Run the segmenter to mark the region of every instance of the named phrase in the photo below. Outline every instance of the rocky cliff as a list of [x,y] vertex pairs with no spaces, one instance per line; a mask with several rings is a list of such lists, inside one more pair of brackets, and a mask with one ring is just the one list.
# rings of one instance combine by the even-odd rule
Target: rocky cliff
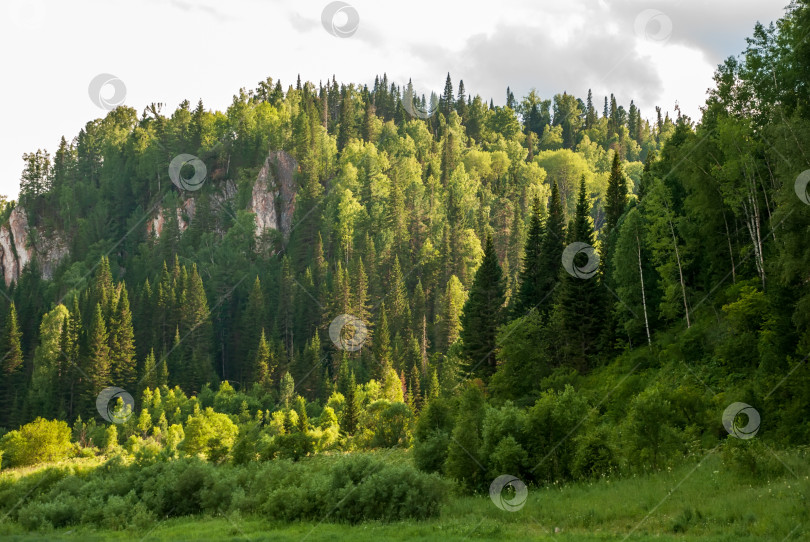
[[[298,169],[298,165],[295,159],[284,151],[276,150],[269,153],[265,160],[254,184],[251,196],[246,210],[255,214],[257,236],[268,230],[276,230],[281,232],[285,240],[288,238],[292,225],[297,187],[294,176]],[[184,231],[193,219],[195,212],[195,197],[191,195],[182,202],[182,208],[177,208],[177,218],[180,231]],[[233,181],[228,179],[212,197],[211,201],[215,210],[236,196],[237,189]],[[164,209],[159,209],[147,223],[147,232],[159,237],[163,230],[165,220]]]
[[61,260],[68,255],[68,248],[67,243],[57,232],[51,231],[46,232],[29,227],[27,215],[24,209],[18,206],[11,211],[8,221],[0,226],[0,266],[6,286],[18,279],[22,271],[32,259],[37,259],[43,278],[50,279]]
[[[68,245],[58,232],[50,231],[46,232],[30,227],[25,210],[20,206],[11,211],[8,221],[0,226],[0,270],[7,286],[18,279],[23,269],[35,258],[39,264],[43,278],[50,279],[59,263],[68,255]],[[294,176],[298,169],[297,161],[285,151],[275,150],[268,154],[254,184],[247,210],[254,213],[256,217],[257,236],[268,230],[276,230],[281,232],[285,241],[289,238],[295,206],[297,186]],[[195,216],[196,202],[193,194],[183,200],[181,207],[177,209],[177,218],[180,231],[185,231]],[[236,196],[237,189],[232,180],[219,184],[219,189],[211,198],[215,210]],[[159,208],[146,222],[147,233],[160,236],[165,223],[165,209]]]
[[298,164],[292,156],[283,151],[271,151],[263,164],[253,188],[252,196],[248,210],[256,214],[257,236],[269,228],[281,231],[285,240],[288,238],[291,228],[297,190],[294,174],[298,168]]

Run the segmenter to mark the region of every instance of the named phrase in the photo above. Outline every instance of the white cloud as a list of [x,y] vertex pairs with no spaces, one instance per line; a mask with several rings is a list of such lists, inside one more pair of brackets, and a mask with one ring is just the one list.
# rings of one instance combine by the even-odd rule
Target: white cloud
[[[16,198],[23,153],[44,147],[53,153],[61,136],[74,137],[86,122],[106,113],[92,104],[86,87],[98,73],[113,73],[127,85],[126,104],[140,111],[150,102],[164,102],[171,111],[182,99],[202,100],[208,108],[225,109],[240,87],[253,88],[268,75],[290,85],[297,76],[318,82],[335,74],[338,81],[372,83],[375,75],[385,73],[402,84],[411,76],[420,90],[441,92],[448,70],[456,83],[464,78],[466,90],[503,103],[507,85],[519,96],[535,86],[545,97],[564,90],[583,96],[592,87],[599,105],[603,93],[614,92],[623,104],[634,98],[648,116],[654,103],[671,111],[676,98],[684,111],[696,118],[715,65],[725,57],[740,52],[757,19],[767,22],[781,16],[783,0],[648,1],[612,0],[508,0],[496,3],[477,0],[468,2],[349,0],[360,16],[359,30],[349,39],[335,38],[321,26],[321,12],[329,1],[203,0],[72,0],[6,0],[0,7],[0,63],[5,82],[0,88],[5,120],[0,136],[0,193]],[[672,22],[672,34],[665,44],[644,44],[634,33],[635,17],[645,9],[660,9]]]

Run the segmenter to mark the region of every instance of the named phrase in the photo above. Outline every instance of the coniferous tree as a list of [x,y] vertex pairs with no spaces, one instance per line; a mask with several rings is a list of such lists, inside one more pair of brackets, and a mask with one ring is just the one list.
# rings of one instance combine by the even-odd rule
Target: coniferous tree
[[514,307],[514,315],[519,316],[524,314],[538,305],[546,294],[542,289],[545,285],[540,275],[542,255],[542,245],[544,233],[539,198],[534,198],[532,208],[532,215],[525,245],[522,266],[519,277],[519,288]]
[[[551,324],[558,355],[558,361],[583,372],[594,366],[603,324],[605,305],[603,291],[597,272],[588,278],[572,275],[560,265],[560,287],[556,290],[554,307]],[[595,235],[590,212],[590,206],[584,176],[581,181],[575,214],[568,236],[568,243],[582,242],[593,247],[595,243]],[[585,261],[588,251],[580,251],[574,259],[574,266],[581,268],[587,265]],[[596,249],[590,249],[595,256]]]
[[376,357],[377,366],[375,370],[375,378],[381,381],[392,364],[391,339],[384,300],[380,306],[378,320],[373,340],[372,349],[375,359]]
[[83,334],[81,313],[79,307],[78,296],[75,294],[70,312],[63,326],[60,341],[59,373],[62,381],[68,382],[68,389],[64,391],[62,401],[63,407],[69,418],[73,416],[78,406],[79,398],[80,373],[79,368],[81,361],[81,338]]
[[145,389],[154,389],[160,386],[158,368],[154,353],[152,349],[144,361],[142,378],[140,379],[141,391]]
[[213,372],[212,345],[212,328],[207,298],[203,286],[202,280],[194,264],[188,279],[188,285],[183,314],[184,329],[186,334],[181,340],[185,341],[188,346],[188,379],[187,383],[190,392],[197,392],[201,390],[203,385],[210,381]]
[[467,113],[467,98],[464,84],[463,80],[460,80],[459,83],[457,95],[457,100],[455,106],[456,110],[461,118],[462,122],[466,121]]
[[354,371],[351,371],[345,390],[345,404],[340,425],[343,432],[348,435],[354,434],[359,419],[360,409],[359,399],[356,394],[356,383]]
[[462,284],[455,275],[451,275],[447,283],[444,294],[442,298],[440,332],[439,333],[439,348],[445,351],[449,349],[456,341],[459,338],[462,326],[461,321],[461,316],[466,296]]
[[416,412],[421,410],[423,399],[421,391],[421,375],[418,366],[414,365],[410,370],[409,381],[409,398],[411,402],[410,407]]
[[252,365],[247,375],[247,382],[259,385],[266,390],[269,388],[273,371],[275,369],[269,344],[266,338],[265,331],[262,327],[260,338],[252,360]]
[[234,370],[233,376],[242,382],[255,381],[250,371],[252,362],[256,356],[256,349],[260,342],[260,337],[264,330],[265,326],[266,305],[261,283],[258,276],[256,276],[245,309],[242,314],[240,325],[240,349]]
[[411,318],[407,289],[400,265],[398,257],[395,257],[394,263],[392,269],[389,283],[391,288],[391,326],[392,334],[404,334],[408,331]]
[[438,397],[440,393],[440,386],[438,376],[435,366],[431,371],[430,380],[429,380],[425,395],[425,401],[427,402]]
[[3,357],[0,366],[2,370],[0,386],[0,426],[11,428],[16,425],[20,420],[18,416],[25,390],[25,382],[24,363],[21,342],[22,333],[19,328],[16,307],[12,300],[7,316],[0,346],[0,353]]
[[351,139],[357,138],[357,129],[355,115],[354,92],[354,85],[349,85],[342,90],[341,95],[339,122],[339,133],[337,141],[338,149],[341,150],[346,146]]
[[627,205],[628,197],[628,193],[626,179],[623,171],[618,153],[614,153],[611,170],[606,193],[605,212],[605,237],[607,238],[615,228]]
[[441,112],[447,120],[450,118],[450,113],[454,110],[455,102],[453,87],[450,75],[448,72],[443,94],[441,100]]
[[564,211],[556,181],[552,186],[547,218],[543,234],[543,238],[540,252],[542,256],[539,263],[537,272],[538,286],[537,291],[540,296],[536,309],[542,314],[547,314],[553,303],[553,294],[558,283],[562,255],[566,245],[565,239],[566,233]]
[[110,384],[110,359],[109,338],[102,311],[101,303],[97,303],[93,317],[88,332],[88,356],[84,370],[86,377],[84,384],[84,412],[90,415],[93,411],[93,406],[99,393]]
[[116,385],[125,389],[131,389],[136,382],[137,372],[135,353],[134,333],[131,312],[126,285],[122,282],[118,287],[117,301],[114,306],[109,333],[110,355],[110,373],[113,381]]
[[485,378],[494,374],[496,364],[495,351],[497,330],[502,322],[505,295],[502,272],[492,240],[488,235],[486,242],[483,260],[477,271],[461,316],[461,336],[464,354],[467,359],[469,371]]

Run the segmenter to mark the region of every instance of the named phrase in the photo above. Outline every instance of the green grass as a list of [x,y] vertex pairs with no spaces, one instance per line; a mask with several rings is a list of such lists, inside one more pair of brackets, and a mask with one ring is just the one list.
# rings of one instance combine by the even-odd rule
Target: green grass
[[204,540],[231,539],[239,540],[310,541],[345,540],[361,541],[396,540],[572,540],[622,540],[630,533],[630,540],[689,540],[712,541],[769,540],[803,540],[810,532],[810,513],[806,497],[810,491],[810,467],[796,456],[785,459],[784,473],[769,480],[757,480],[724,468],[717,454],[709,454],[701,464],[691,463],[667,472],[621,479],[607,479],[558,487],[530,488],[527,502],[522,510],[512,513],[499,510],[486,495],[474,497],[454,497],[444,507],[440,518],[423,522],[405,522],[388,524],[369,522],[354,526],[330,523],[328,517],[322,522],[277,523],[253,516],[171,518],[140,530],[109,531],[83,526],[40,532],[26,532],[18,524],[0,523],[0,538],[7,540]]

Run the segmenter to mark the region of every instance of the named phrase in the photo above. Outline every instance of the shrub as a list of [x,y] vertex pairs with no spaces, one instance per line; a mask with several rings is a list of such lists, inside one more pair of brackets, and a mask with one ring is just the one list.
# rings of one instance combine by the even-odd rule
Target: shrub
[[386,405],[374,419],[372,426],[373,435],[372,442],[372,446],[385,447],[393,447],[398,445],[407,446],[410,440],[410,428],[413,418],[413,414],[410,408],[404,403],[399,402]]
[[293,463],[283,460],[234,466],[229,464],[214,466],[196,457],[191,457],[145,465],[126,465],[119,459],[112,459],[100,467],[84,472],[71,468],[50,469],[16,480],[0,480],[0,513],[30,529],[39,529],[79,524],[88,524],[110,529],[134,528],[141,530],[161,517],[175,517],[188,515],[251,514],[263,513],[270,518],[290,521],[327,519],[354,523],[366,520],[393,521],[407,519],[421,519],[436,516],[447,492],[447,485],[439,477],[422,473],[407,464],[394,464],[375,457],[360,454],[337,459]]
[[572,475],[577,478],[594,478],[608,475],[617,468],[617,461],[612,447],[609,442],[609,428],[605,426],[600,426],[578,436],[575,440],[576,448],[572,466]]
[[263,459],[289,459],[295,461],[314,452],[315,448],[315,439],[310,434],[298,431],[290,433],[278,435],[273,438],[269,446],[262,454]]
[[457,419],[453,431],[444,468],[445,473],[471,489],[483,486],[485,476],[480,467],[481,463],[480,455],[481,447],[481,429],[484,416],[485,397],[483,392],[475,382],[470,382],[461,394]]
[[631,402],[625,425],[624,433],[628,451],[628,465],[637,467],[658,469],[669,457],[682,448],[683,444],[671,423],[672,407],[664,392],[658,386],[653,386],[638,394]]
[[414,443],[413,450],[414,464],[421,470],[430,473],[436,473],[441,472],[447,459],[448,449],[450,442],[450,434],[440,429],[435,429],[421,438]]
[[729,436],[721,445],[721,456],[724,467],[730,470],[738,476],[750,479],[763,479],[783,473],[785,468],[778,458],[759,439],[739,439]]
[[416,422],[414,430],[414,442],[413,451],[415,465],[421,470],[428,472],[441,472],[447,458],[449,443],[454,421],[452,410],[448,401],[441,398],[433,398],[422,410]]
[[229,453],[235,442],[238,432],[238,428],[227,415],[215,412],[210,407],[194,416],[190,417],[185,427],[185,438],[181,446],[184,452],[189,455],[202,454],[206,457],[216,461]]
[[0,451],[2,451],[8,466],[12,467],[30,465],[43,462],[63,460],[68,457],[73,449],[70,439],[71,431],[67,424],[62,421],[50,421],[42,418],[38,418],[32,422],[23,426],[18,430],[9,432],[0,439]]
[[563,391],[557,392],[551,390],[544,392],[528,413],[527,432],[528,449],[531,455],[530,462],[534,467],[534,476],[540,480],[549,481],[563,480],[571,477],[571,468],[575,450],[575,439],[589,413],[588,401],[570,385],[566,385]]

